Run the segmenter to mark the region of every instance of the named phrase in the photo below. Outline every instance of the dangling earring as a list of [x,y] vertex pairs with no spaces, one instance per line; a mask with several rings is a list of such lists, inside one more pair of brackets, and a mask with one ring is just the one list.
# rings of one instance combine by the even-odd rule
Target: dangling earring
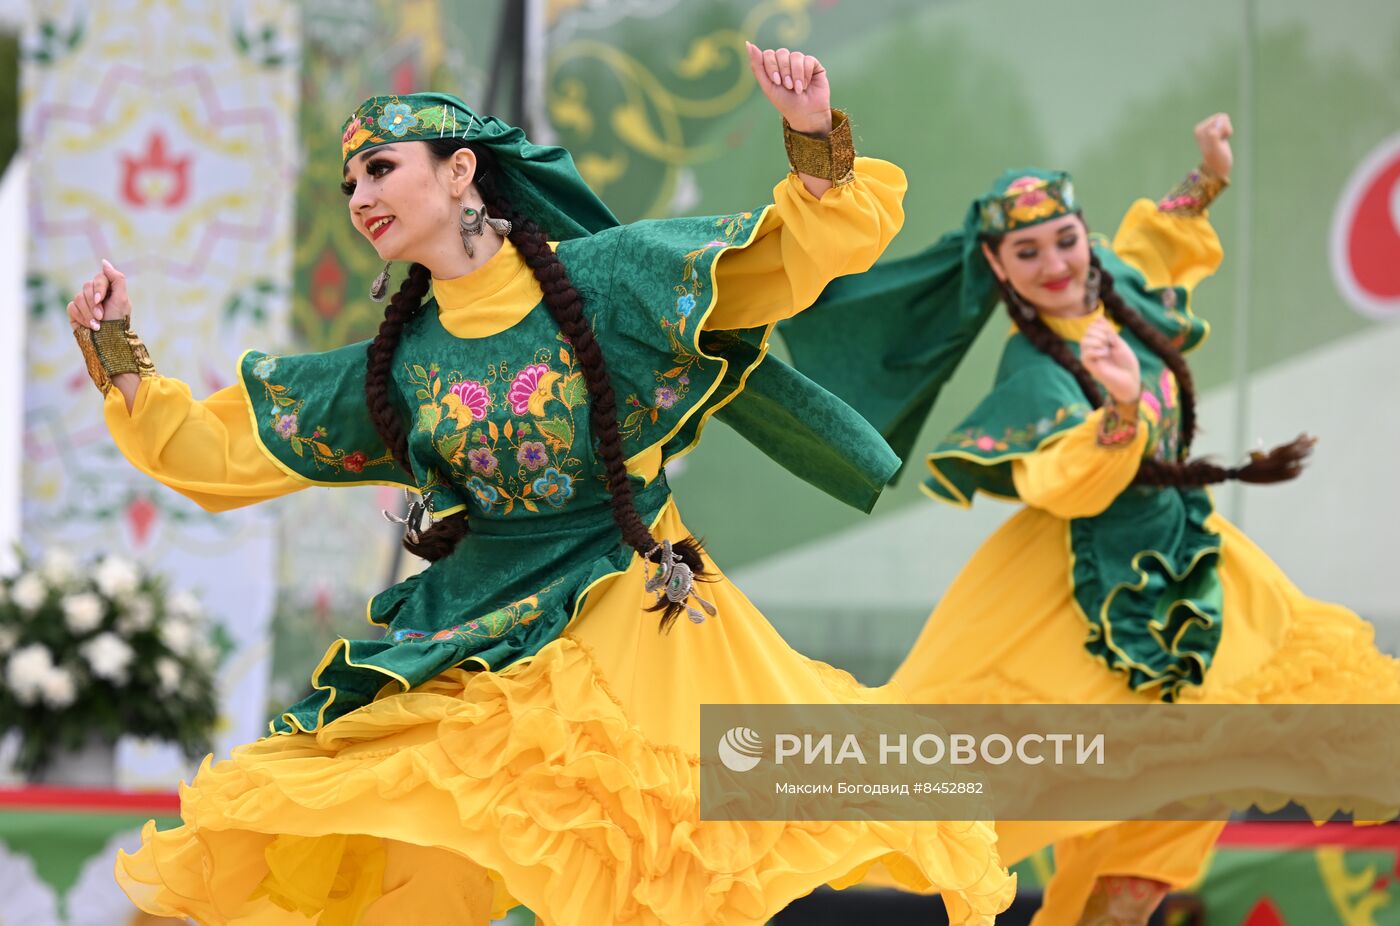
[[391,263],[386,261],[383,268],[373,281],[369,291],[370,298],[376,302],[383,302],[387,294]]
[[508,236],[513,226],[509,220],[490,217],[485,206],[478,210],[463,204],[459,219],[459,231],[468,257],[474,257],[474,246],[471,239],[482,235],[486,224],[503,237]]
[[1031,320],[1035,318],[1036,314],[1034,308],[1021,297],[1021,295],[1007,282],[1006,289],[1011,309],[1023,318],[1027,320]]
[[1085,308],[1091,310],[1097,308],[1100,298],[1102,275],[1099,268],[1091,265],[1086,278],[1084,301]]

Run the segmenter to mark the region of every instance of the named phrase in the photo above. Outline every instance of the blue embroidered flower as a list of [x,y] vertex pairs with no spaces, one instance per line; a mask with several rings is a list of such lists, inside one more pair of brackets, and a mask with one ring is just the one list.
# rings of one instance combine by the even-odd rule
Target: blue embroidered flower
[[677,301],[676,309],[679,315],[683,318],[688,318],[691,314],[695,307],[696,301],[693,294],[688,293],[681,296]]
[[574,493],[572,486],[572,478],[553,467],[549,467],[540,478],[536,479],[532,484],[533,492],[553,507],[560,508],[571,498]]
[[400,103],[385,104],[384,110],[378,121],[381,128],[397,137],[403,137],[409,128],[415,127],[418,123],[418,119],[412,112],[410,106]]
[[264,357],[255,364],[252,372],[256,379],[265,380],[276,370],[276,359],[271,357]]
[[498,501],[500,497],[499,489],[489,484],[479,477],[473,477],[466,485],[483,508],[490,510]]
[[405,629],[395,631],[393,635],[393,643],[400,643],[411,640],[415,640],[423,638],[428,635],[422,631]]

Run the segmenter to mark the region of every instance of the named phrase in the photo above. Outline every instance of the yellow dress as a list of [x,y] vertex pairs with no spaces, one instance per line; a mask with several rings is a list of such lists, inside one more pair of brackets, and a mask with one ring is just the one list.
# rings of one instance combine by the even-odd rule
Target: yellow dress
[[[956,703],[1155,703],[1156,691],[1134,691],[1085,649],[1087,623],[1073,596],[1069,521],[1101,513],[1132,482],[1149,430],[1140,427],[1134,447],[1107,451],[1094,440],[1101,412],[1092,412],[1085,421],[1011,464],[1016,492],[1025,505],[985,542],[946,591],[894,679],[912,701]],[[1346,608],[1307,597],[1242,531],[1216,512],[1206,523],[1223,539],[1218,571],[1223,585],[1223,634],[1203,685],[1183,690],[1182,703],[1400,703],[1400,663],[1376,650],[1372,626]],[[1010,864],[1047,845],[1055,844],[1056,872],[1036,924],[1074,923],[1097,876],[1136,875],[1180,886],[1193,882],[1224,823],[1085,823],[997,821],[1003,860]],[[1223,255],[1206,217],[1171,216],[1144,199],[1131,208],[1113,242],[1114,253],[1143,272],[1150,286],[1193,287],[1216,269]],[[1104,310],[1073,319],[1044,318],[1059,335],[1075,342]]]
[[[229,760],[205,764],[182,796],[182,826],[162,833],[147,825],[141,850],[117,860],[116,878],[140,907],[155,914],[191,916],[203,923],[479,924],[522,902],[545,924],[762,924],[793,899],[879,860],[909,889],[941,891],[954,924],[987,924],[1010,903],[1015,881],[999,863],[989,823],[812,823],[700,821],[698,799],[699,705],[706,703],[882,703],[897,698],[897,688],[866,689],[846,673],[796,653],[712,563],[717,580],[702,591],[720,609],[718,618],[658,634],[638,557],[625,572],[600,579],[559,638],[499,671],[450,670],[406,693],[389,684],[374,700],[310,732],[276,735],[236,749]],[[781,182],[751,244],[723,255],[716,268],[718,299],[705,327],[726,329],[770,323],[810,304],[830,278],[871,265],[902,223],[903,174],[890,164],[859,158],[856,180],[814,199],[794,176]],[[241,385],[196,402],[179,381],[143,380],[130,415],[116,392],[107,398],[106,418],[118,446],[135,466],[214,511],[274,498],[309,485],[262,454]],[[541,298],[534,278],[510,243],[468,278],[433,282],[441,322],[458,339],[482,338],[516,324]],[[669,500],[652,527],[657,536],[679,541],[689,533]],[[655,480],[662,454],[653,447],[628,461],[633,473]]]

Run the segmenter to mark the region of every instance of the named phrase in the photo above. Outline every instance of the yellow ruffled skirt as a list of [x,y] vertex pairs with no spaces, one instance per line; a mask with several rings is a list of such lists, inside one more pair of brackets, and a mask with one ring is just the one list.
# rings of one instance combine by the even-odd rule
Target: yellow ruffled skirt
[[[1135,692],[1084,649],[1087,624],[1073,602],[1067,522],[1035,508],[1019,511],[980,548],[946,592],[893,680],[911,702],[922,703],[1156,703],[1155,695]],[[1222,639],[1203,686],[1183,691],[1181,703],[1279,704],[1400,703],[1400,662],[1376,650],[1372,626],[1344,607],[1309,598],[1239,529],[1215,513],[1207,523],[1223,537],[1220,571],[1224,592]],[[1223,822],[997,822],[1001,858],[1009,865],[1048,845],[1055,845],[1056,872],[1036,924],[1075,923],[1096,877],[1104,875],[1136,875],[1181,887],[1196,880]],[[877,870],[867,883],[896,884]]]
[[[480,924],[522,902],[545,924],[763,924],[789,902],[824,883],[844,883],[876,862],[904,889],[940,892],[954,924],[990,924],[1014,895],[1014,882],[997,857],[994,828],[989,823],[813,823],[700,821],[698,792],[699,705],[706,703],[886,703],[898,688],[866,689],[847,674],[793,652],[747,599],[722,577],[704,590],[721,612],[700,626],[683,620],[666,636],[656,632],[657,615],[648,613],[640,563],[595,587],[563,637],[500,672],[450,671],[409,693],[389,693],[312,733],[271,737],[236,749],[229,760],[204,766],[182,794],[182,826],[161,833],[148,824],[139,851],[117,858],[116,878],[139,907],[153,914],[192,917],[204,924]],[[688,533],[669,503],[656,529],[674,540]]]

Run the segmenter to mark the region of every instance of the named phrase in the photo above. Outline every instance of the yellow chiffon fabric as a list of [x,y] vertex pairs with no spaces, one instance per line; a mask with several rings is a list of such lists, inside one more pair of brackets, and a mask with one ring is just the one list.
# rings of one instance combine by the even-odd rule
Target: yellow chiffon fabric
[[[944,594],[894,678],[911,701],[934,703],[1156,703],[1153,695],[1133,691],[1084,648],[1087,625],[1073,598],[1069,519],[1100,514],[1134,478],[1147,434],[1142,428],[1132,446],[1104,449],[1094,440],[1101,412],[1013,463],[1013,479],[1024,506],[982,545]],[[1203,685],[1183,692],[1183,703],[1400,703],[1400,663],[1375,649],[1372,627],[1344,607],[1306,597],[1245,534],[1217,512],[1206,523],[1223,538],[1219,572],[1224,588],[1223,637]],[[1075,923],[1096,877],[1134,874],[1180,887],[1195,880],[1223,824],[1139,822],[1113,824],[997,821],[1002,859],[1011,864],[1053,843],[1057,870],[1035,923],[1045,925]],[[1215,270],[1221,258],[1220,244],[1206,219],[1164,214],[1145,199],[1131,208],[1112,245],[1118,254],[1143,270],[1152,286],[1192,286]],[[1044,318],[1062,337],[1077,341],[1102,310],[1072,319]]]
[[[702,703],[886,703],[895,690],[863,688],[848,674],[793,652],[738,590],[723,578],[706,588],[721,614],[684,638],[639,630],[645,601],[639,561],[597,588],[561,640],[501,672],[451,671],[412,692],[387,695],[312,734],[271,737],[236,750],[230,761],[205,766],[182,796],[183,827],[162,833],[148,827],[143,851],[118,860],[117,878],[142,908],[155,912],[180,911],[206,922],[253,923],[281,906],[320,913],[323,926],[355,923],[354,913],[378,904],[387,842],[444,847],[435,865],[462,881],[475,865],[490,872],[496,915],[521,899],[547,923],[763,923],[787,901],[872,862],[882,861],[906,889],[941,891],[955,923],[987,924],[1010,900],[1014,885],[996,861],[993,828],[987,823],[862,823],[701,822],[698,809],[698,705]],[[472,922],[439,918],[438,902],[451,880],[400,909],[423,923]],[[669,504],[655,527],[658,535],[678,540],[689,533]]]
[[[536,654],[495,672],[450,671],[407,693],[387,688],[375,701],[311,733],[270,737],[236,749],[228,761],[206,764],[182,795],[183,826],[162,833],[148,825],[139,852],[117,858],[117,880],[143,910],[213,923],[480,924],[521,901],[546,924],[762,924],[794,898],[878,863],[905,889],[941,892],[954,924],[989,925],[1014,895],[1014,880],[999,863],[991,823],[858,823],[704,822],[698,817],[699,705],[706,703],[881,703],[897,697],[897,687],[866,689],[844,672],[794,652],[716,566],[703,594],[718,606],[719,617],[658,634],[637,557],[628,570],[595,584],[563,635]],[[815,199],[792,177],[780,183],[756,245],[720,257],[717,326],[752,326],[781,318],[805,307],[833,275],[870,266],[902,223],[903,174],[894,166],[861,158],[856,181]],[[223,393],[197,404],[180,385],[157,379],[145,384],[131,415],[110,399],[106,410],[119,446],[143,470],[209,507],[230,507],[293,491],[299,484],[261,459],[248,420]],[[520,319],[540,298],[532,276],[509,245],[468,279],[435,283],[444,322],[459,337],[477,337]],[[690,535],[670,501],[652,528],[656,536],[678,541]],[[633,462],[642,477],[655,478],[660,455],[643,453]]]

